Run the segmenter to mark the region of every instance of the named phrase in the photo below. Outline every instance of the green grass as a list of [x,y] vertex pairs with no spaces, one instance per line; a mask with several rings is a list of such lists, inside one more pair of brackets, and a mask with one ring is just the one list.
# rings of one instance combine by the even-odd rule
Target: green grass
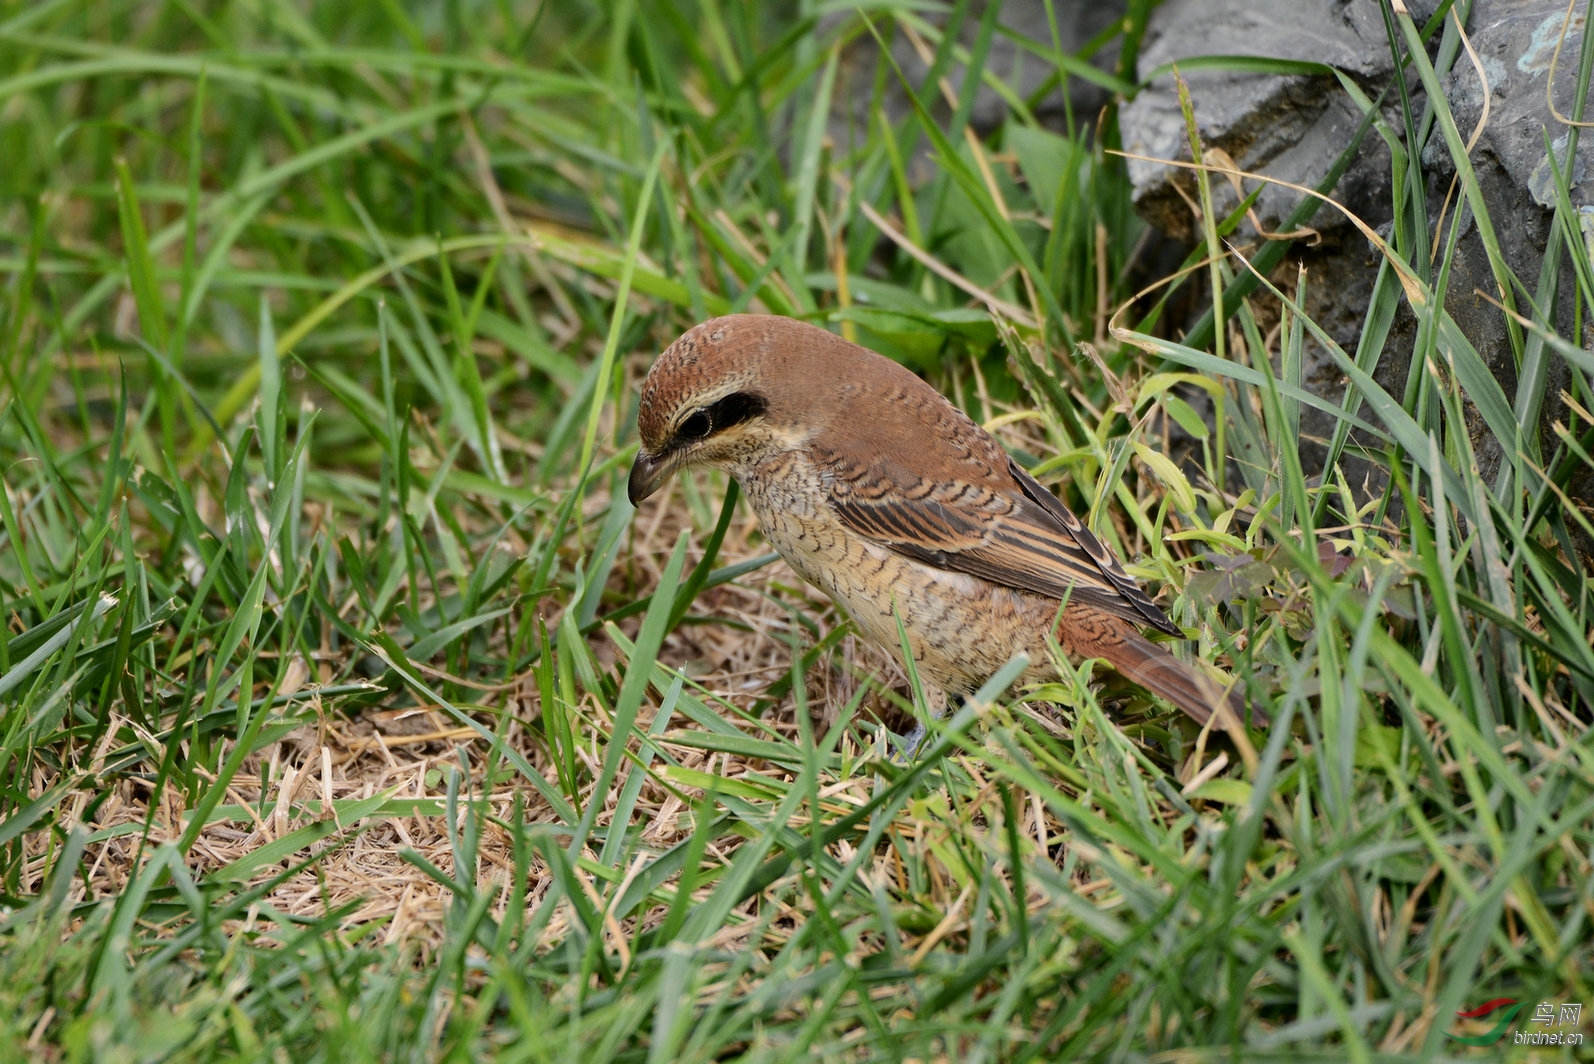
[[[1568,494],[1594,461],[1590,355],[1578,344],[1594,278],[1564,179],[1548,263],[1538,278],[1510,278],[1468,168],[1460,183],[1500,278],[1518,379],[1504,388],[1440,306],[1460,212],[1431,231],[1421,142],[1458,154],[1465,142],[1445,108],[1406,107],[1408,129],[1366,124],[1394,154],[1395,221],[1358,350],[1341,352],[1300,309],[1306,278],[1279,288],[1285,245],[1214,261],[1210,322],[1179,341],[1127,310],[1140,235],[1111,129],[1043,130],[990,52],[998,10],[951,9],[974,28],[966,48],[906,4],[821,23],[803,4],[772,20],[736,4],[400,3],[37,0],[0,6],[0,751],[0,1060],[1427,1060],[1468,1056],[1454,1012],[1497,996],[1594,1005],[1594,746],[1588,516]],[[1254,750],[1203,737],[1135,695],[1107,711],[1083,682],[1050,690],[1062,715],[991,697],[951,718],[911,769],[894,764],[867,714],[878,657],[848,653],[833,612],[766,557],[720,482],[691,481],[636,516],[623,501],[638,378],[652,355],[692,321],[742,308],[807,317],[907,362],[983,420],[1039,409],[999,430],[1162,595],[1195,652],[1240,674],[1277,723]],[[965,92],[946,101],[932,77],[895,120],[871,107],[902,79],[877,43],[912,31]],[[1453,28],[1395,17],[1390,37],[1430,88],[1458,54]],[[1400,395],[1372,375],[1401,302],[1415,314],[1418,350]],[[1300,467],[1301,411],[1310,404],[1334,416],[1327,476]],[[1329,346],[1347,381],[1339,396],[1302,390],[1303,351]],[[975,84],[1008,102],[1000,129],[965,135]],[[1535,432],[1544,392],[1565,368],[1569,421]],[[1041,40],[1025,56],[1067,84],[1084,65]],[[1192,465],[1160,457],[1174,423],[1196,435]],[[1384,473],[1369,497],[1337,472],[1350,456]],[[1192,389],[1213,398],[1222,432],[1194,417]],[[1505,456],[1496,475],[1477,472],[1484,444]],[[1215,250],[1235,219],[1206,219]]]

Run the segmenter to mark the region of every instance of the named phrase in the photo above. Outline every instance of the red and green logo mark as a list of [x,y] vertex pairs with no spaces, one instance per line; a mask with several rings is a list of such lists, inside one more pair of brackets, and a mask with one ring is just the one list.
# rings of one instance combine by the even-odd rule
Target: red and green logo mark
[[1475,1046],[1487,1046],[1493,1044],[1503,1037],[1508,1026],[1522,1008],[1524,1004],[1516,999],[1502,998],[1494,999],[1474,1008],[1456,1012],[1457,1017],[1463,1019],[1476,1019],[1484,1017],[1506,1006],[1510,1006],[1489,1031],[1481,1035],[1467,1036],[1447,1033],[1448,1037],[1460,1043]]

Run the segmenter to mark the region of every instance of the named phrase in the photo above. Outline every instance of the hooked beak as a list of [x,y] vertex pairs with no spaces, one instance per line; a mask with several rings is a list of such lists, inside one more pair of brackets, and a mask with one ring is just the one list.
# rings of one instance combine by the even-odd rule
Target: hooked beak
[[628,496],[633,506],[637,506],[657,491],[674,471],[678,462],[670,455],[656,456],[644,451],[639,451],[629,475],[628,486]]

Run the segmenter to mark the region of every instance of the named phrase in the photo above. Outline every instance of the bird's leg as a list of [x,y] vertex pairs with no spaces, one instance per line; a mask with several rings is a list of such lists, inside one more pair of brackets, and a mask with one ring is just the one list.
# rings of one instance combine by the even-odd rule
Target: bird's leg
[[[904,738],[898,758],[906,765],[912,762],[927,733],[925,721],[916,719],[913,728]],[[940,719],[945,715],[949,705],[949,699],[947,693],[939,687],[924,690],[926,707],[932,719]],[[960,695],[958,699],[960,704],[962,699]]]
[[916,720],[913,729],[903,738],[903,744],[898,753],[897,759],[904,765],[911,764],[915,757],[917,750],[927,733],[925,723]]

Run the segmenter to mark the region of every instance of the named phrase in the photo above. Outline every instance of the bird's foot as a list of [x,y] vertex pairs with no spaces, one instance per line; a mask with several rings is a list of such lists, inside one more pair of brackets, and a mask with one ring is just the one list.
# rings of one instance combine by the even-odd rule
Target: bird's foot
[[925,725],[922,721],[916,721],[912,730],[904,737],[896,759],[903,765],[911,764],[917,752],[927,733]]

